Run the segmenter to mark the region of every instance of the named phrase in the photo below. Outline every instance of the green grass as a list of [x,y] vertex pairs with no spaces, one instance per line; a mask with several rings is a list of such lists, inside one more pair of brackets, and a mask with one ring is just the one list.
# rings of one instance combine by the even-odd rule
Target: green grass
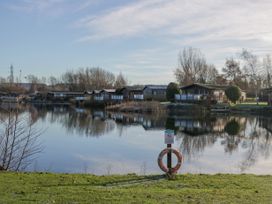
[[243,102],[245,103],[231,104],[231,108],[236,109],[258,109],[263,108],[268,106],[268,103],[266,102],[259,102],[259,104],[258,104],[255,102]]
[[27,204],[36,203],[44,203],[48,204],[59,203],[69,203],[73,204],[80,203],[165,203],[169,204],[176,203],[235,203],[272,203],[272,176],[238,175],[225,174],[211,175],[193,175],[189,174],[177,176],[176,180],[168,180],[158,176],[147,176],[143,177],[134,175],[118,176],[98,176],[90,175],[68,174],[30,173],[13,173],[8,172],[4,173],[0,173],[0,203],[6,204],[13,203],[23,203]]
[[255,102],[244,102],[238,105],[255,105],[262,106],[266,106],[269,104],[266,102],[259,102],[258,104]]

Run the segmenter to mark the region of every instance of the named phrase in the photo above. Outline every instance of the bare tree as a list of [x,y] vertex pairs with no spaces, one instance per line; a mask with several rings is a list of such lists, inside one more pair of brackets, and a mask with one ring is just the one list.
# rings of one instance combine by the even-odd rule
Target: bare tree
[[[258,94],[262,84],[262,80],[260,67],[259,65],[257,56],[245,49],[243,49],[241,54],[240,55],[244,63],[244,72],[246,77],[248,77],[253,90],[255,91],[255,96],[257,100]],[[258,100],[257,101],[258,103]]]
[[1,124],[3,131],[0,135],[0,170],[11,170],[15,171],[24,170],[32,162],[35,157],[35,155],[41,151],[41,146],[36,142],[42,131],[37,130],[33,125],[33,123],[25,119],[20,118],[17,111],[13,112],[9,110],[7,119],[3,119]]
[[241,73],[240,67],[240,63],[232,58],[228,59],[226,59],[225,66],[222,70],[224,74],[224,77],[229,80],[234,81],[234,83],[238,83],[237,82],[241,77],[242,71]]
[[266,55],[263,59],[263,65],[264,77],[264,81],[267,88],[271,87],[272,85],[272,78],[271,80],[272,74],[272,62],[271,55],[267,54],[269,55]]
[[77,90],[82,91],[91,89],[95,89],[112,88],[114,87],[115,79],[115,78],[114,74],[101,68],[97,67],[93,68],[79,68],[78,70],[74,71],[68,71],[62,76],[62,80],[65,84],[69,85],[69,89],[72,91],[73,90]]
[[58,82],[58,79],[54,76],[50,76],[48,80],[48,82],[51,86],[55,86]]
[[205,69],[202,71],[202,75],[200,77],[199,82],[203,83],[207,83],[216,84],[217,76],[218,78],[219,74],[218,71],[214,65],[210,64],[208,65],[207,65]]
[[127,78],[126,80],[122,73],[119,73],[119,74],[116,78],[114,85],[115,88],[121,88],[125,86],[127,86],[128,82],[127,83]]
[[[184,48],[182,52],[180,52],[178,62],[179,63],[178,67],[175,71],[175,75],[177,80],[181,85],[185,85],[196,82],[204,83],[208,83],[207,78],[204,76],[208,76],[208,72],[212,72],[213,74],[217,74],[215,67],[212,65],[208,65],[206,61],[205,57],[200,51],[200,50],[190,47],[188,48]],[[216,78],[215,76],[214,79]]]
[[0,84],[7,83],[7,79],[4,77],[0,77]]

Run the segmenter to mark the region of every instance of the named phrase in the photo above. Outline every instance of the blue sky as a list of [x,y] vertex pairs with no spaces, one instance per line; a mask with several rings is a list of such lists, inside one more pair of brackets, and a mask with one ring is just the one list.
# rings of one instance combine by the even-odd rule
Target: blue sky
[[59,76],[67,70],[82,67],[88,67],[99,66],[116,74],[122,72],[132,84],[143,83],[166,84],[170,81],[175,80],[173,73],[178,64],[177,58],[179,51],[188,46],[199,48],[205,55],[208,62],[216,65],[218,69],[222,68],[227,57],[233,56],[243,48],[247,48],[258,55],[262,55],[271,52],[272,40],[272,0],[245,0],[241,1],[233,0],[139,0],[10,0],[0,0],[0,76],[7,76],[9,72],[9,66],[13,63],[17,76],[21,68],[23,76],[30,74],[42,76]]

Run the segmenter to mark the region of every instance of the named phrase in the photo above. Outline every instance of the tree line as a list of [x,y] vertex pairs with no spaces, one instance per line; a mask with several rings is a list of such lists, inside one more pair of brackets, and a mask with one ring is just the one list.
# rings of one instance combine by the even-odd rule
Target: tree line
[[[43,89],[42,86],[36,86],[42,84],[47,84],[53,89],[67,89],[67,88],[71,91],[80,91],[100,89],[106,89],[115,88],[117,89],[128,85],[128,81],[126,77],[121,73],[116,75],[109,71],[103,69],[99,67],[90,67],[92,68],[86,67],[88,68],[81,68],[74,70],[69,70],[64,73],[59,77],[54,76],[52,75],[47,78],[45,77],[38,77],[32,74],[31,73],[23,78],[29,83],[33,85],[32,91]],[[6,79],[0,76],[0,83],[8,85],[10,86],[4,88],[11,90],[15,90],[13,85],[9,83],[9,77]]]
[[[236,58],[232,57],[226,59],[225,63],[220,72],[215,65],[208,63],[203,53],[198,49],[190,47],[184,49],[179,53],[178,60],[178,65],[174,72],[177,82],[181,85],[187,85],[193,83],[204,83],[222,85],[236,85],[251,95],[257,96],[260,89],[265,88],[272,87],[272,58],[269,54],[263,57],[259,57],[246,49],[241,50],[241,52],[237,54]],[[115,88],[117,89],[128,85],[128,79],[120,72],[117,76],[111,72],[98,67],[88,67],[86,68],[79,68],[75,70],[68,70],[59,77],[53,75],[48,77],[38,77],[32,74],[25,76],[24,80],[34,85],[37,84],[47,84],[54,88],[67,88],[71,91],[78,91],[111,88]],[[0,83],[9,83],[9,77],[6,78],[0,77]],[[19,82],[17,77],[17,82]]]
[[226,59],[224,67],[222,69],[222,73],[219,73],[218,69],[212,64],[208,63],[204,55],[200,50],[195,48],[189,47],[190,48],[185,48],[179,53],[178,60],[178,67],[176,68],[174,73],[177,81],[180,85],[187,85],[193,83],[205,83],[221,85],[234,85],[238,86],[242,89],[251,94],[258,95],[258,89],[272,87],[272,60],[271,55],[267,54],[267,55],[263,57],[259,57],[251,52],[245,49],[238,53],[236,58],[231,57]]

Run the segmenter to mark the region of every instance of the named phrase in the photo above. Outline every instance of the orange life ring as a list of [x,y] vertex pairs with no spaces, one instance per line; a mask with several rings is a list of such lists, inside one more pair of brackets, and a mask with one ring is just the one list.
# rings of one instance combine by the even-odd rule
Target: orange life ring
[[[177,173],[177,172],[180,168],[181,167],[183,158],[179,151],[176,150],[171,148],[166,148],[160,152],[158,159],[158,165],[160,168],[160,169],[166,173]],[[165,155],[169,153],[174,153],[176,156],[178,161],[177,162],[176,166],[169,169],[164,165],[162,160],[164,156]]]

